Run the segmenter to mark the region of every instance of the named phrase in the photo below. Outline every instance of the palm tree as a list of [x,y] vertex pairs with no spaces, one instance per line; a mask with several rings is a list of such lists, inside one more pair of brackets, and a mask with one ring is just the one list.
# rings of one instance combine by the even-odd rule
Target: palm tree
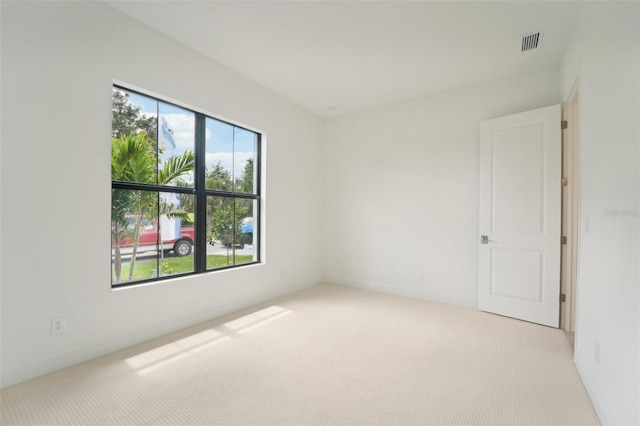
[[[139,183],[167,185],[180,182],[185,174],[194,170],[195,158],[193,152],[187,151],[180,155],[170,157],[163,162],[161,167],[156,171],[157,161],[157,154],[154,142],[146,132],[142,131],[117,138],[112,138],[112,155],[111,159],[112,175],[112,180]],[[157,211],[158,193],[154,191],[130,190],[123,190],[113,189],[112,194],[112,234],[115,246],[115,254],[114,265],[116,281],[120,281],[121,269],[121,255],[119,246],[122,238],[129,233],[133,239],[133,248],[128,279],[132,280],[135,267],[140,232],[143,222],[144,215],[152,211]],[[126,218],[126,213],[131,213],[134,220],[133,226],[127,229]]]

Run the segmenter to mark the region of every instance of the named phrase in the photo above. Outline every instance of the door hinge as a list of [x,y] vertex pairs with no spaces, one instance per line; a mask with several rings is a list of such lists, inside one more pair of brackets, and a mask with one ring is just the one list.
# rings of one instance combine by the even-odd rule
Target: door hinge
[[566,294],[560,294],[560,302],[566,302]]
[[562,245],[566,245],[567,243],[567,238],[566,236],[562,236],[561,239],[561,243]]
[[561,181],[563,187],[566,187],[568,184],[568,179],[565,177],[563,177]]
[[564,130],[568,128],[568,121],[566,120],[562,120],[561,123],[561,129]]

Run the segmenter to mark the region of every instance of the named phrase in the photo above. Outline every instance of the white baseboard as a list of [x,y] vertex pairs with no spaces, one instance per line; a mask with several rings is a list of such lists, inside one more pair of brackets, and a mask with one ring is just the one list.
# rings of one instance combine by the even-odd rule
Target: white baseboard
[[368,282],[330,277],[332,278],[325,278],[324,282],[331,284],[340,285],[385,293],[390,294],[449,304],[477,309],[477,300],[473,300],[426,292],[416,288],[399,287],[391,286],[379,283]]
[[102,356],[125,349],[132,346],[203,323],[246,308],[310,287],[319,283],[319,281],[301,283],[251,297],[240,299],[228,304],[215,306],[215,314],[212,315],[212,310],[203,311],[176,318],[141,329],[130,331],[127,335],[105,341],[98,344],[86,347],[58,356],[11,370],[0,372],[0,389],[13,385],[50,373]]

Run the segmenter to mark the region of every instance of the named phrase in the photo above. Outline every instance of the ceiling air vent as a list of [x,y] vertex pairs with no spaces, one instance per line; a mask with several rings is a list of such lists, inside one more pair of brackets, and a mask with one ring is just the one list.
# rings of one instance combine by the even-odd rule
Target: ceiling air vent
[[543,30],[538,31],[522,35],[521,38],[521,52],[526,52],[538,48],[542,38]]

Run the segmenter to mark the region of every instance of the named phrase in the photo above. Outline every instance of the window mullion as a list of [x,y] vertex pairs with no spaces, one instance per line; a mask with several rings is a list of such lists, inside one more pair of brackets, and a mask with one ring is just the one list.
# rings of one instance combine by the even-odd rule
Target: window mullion
[[[262,228],[261,218],[262,216],[261,212],[262,206],[261,194],[262,184],[261,180],[262,178],[262,135],[257,133],[257,144],[255,148],[256,154],[254,165],[254,186],[253,191],[258,196],[256,206],[256,214],[255,219],[257,223],[254,227],[253,238],[254,251],[256,249],[257,259],[262,259],[261,248],[261,232],[259,232]],[[254,231],[258,228],[258,232]]]
[[207,249],[207,204],[205,188],[206,160],[206,150],[205,137],[206,131],[204,115],[197,113],[195,117],[195,160],[195,185],[196,189],[195,210],[195,239],[194,243],[196,248],[194,257],[195,267],[195,271],[199,273],[206,271]]

